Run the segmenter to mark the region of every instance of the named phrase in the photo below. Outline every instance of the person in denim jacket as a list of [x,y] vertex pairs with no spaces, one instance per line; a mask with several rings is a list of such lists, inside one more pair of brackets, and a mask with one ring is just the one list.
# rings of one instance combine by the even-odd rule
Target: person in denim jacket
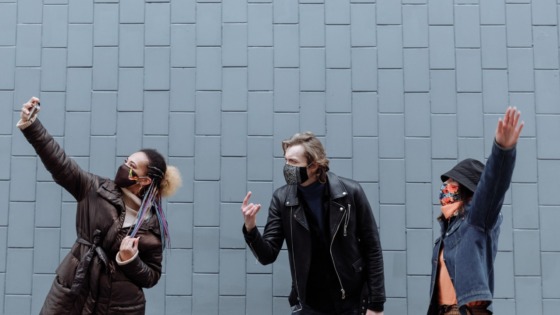
[[486,166],[478,160],[468,159],[462,161],[440,177],[443,183],[440,192],[441,214],[438,218],[441,228],[441,235],[436,241],[433,249],[429,315],[444,314],[448,315],[459,314],[465,315],[492,314],[492,302],[494,286],[494,270],[493,266],[497,252],[498,240],[502,218],[501,210],[505,194],[509,187],[515,163],[516,151],[516,144],[523,127],[523,122],[519,123],[520,113],[516,108],[509,107],[498,122],[491,154],[488,159]]

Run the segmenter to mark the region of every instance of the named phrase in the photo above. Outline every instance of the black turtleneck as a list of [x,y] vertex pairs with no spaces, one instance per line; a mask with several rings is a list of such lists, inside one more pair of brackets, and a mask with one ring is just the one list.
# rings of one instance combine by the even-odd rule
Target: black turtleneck
[[311,264],[308,274],[306,298],[306,304],[315,310],[327,313],[330,313],[339,307],[339,286],[333,266],[329,251],[329,243],[330,234],[328,230],[328,210],[324,207],[327,196],[326,185],[318,181],[306,187],[298,186],[299,194],[302,199],[307,220],[309,224],[312,245],[311,252]]
[[324,184],[317,181],[308,186],[304,186],[298,185],[298,188],[303,198],[311,216],[311,219],[308,214],[308,219],[310,219],[316,224],[318,229],[321,234],[324,234],[325,230],[325,218],[323,206],[323,197],[325,188],[325,184]]

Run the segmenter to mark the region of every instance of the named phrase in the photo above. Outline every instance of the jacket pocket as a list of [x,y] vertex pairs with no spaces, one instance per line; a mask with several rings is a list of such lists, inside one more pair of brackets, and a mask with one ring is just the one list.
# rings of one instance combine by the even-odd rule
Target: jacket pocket
[[124,312],[132,310],[143,309],[145,305],[145,297],[142,289],[130,281],[125,280],[121,281],[113,281],[111,284],[111,309],[119,309]]
[[463,222],[463,220],[459,220],[461,221],[456,222],[445,232],[445,236],[443,240],[446,249],[450,249],[458,245],[461,240],[461,226]]
[[74,255],[71,251],[65,256],[63,260],[57,268],[56,271],[57,277],[56,275],[56,280],[60,285],[70,289],[74,280],[77,268],[80,262]]
[[461,240],[462,236],[458,226],[457,227],[446,233],[446,236],[444,240],[444,245],[447,250],[449,250],[455,247]]
[[359,273],[363,271],[363,260],[361,258],[357,260],[357,261],[352,264],[353,270],[357,273]]
[[59,276],[57,275],[53,281],[52,285],[49,292],[46,297],[40,314],[63,314],[68,313],[69,310],[73,309],[75,301],[75,296],[70,294],[70,288],[61,283]]

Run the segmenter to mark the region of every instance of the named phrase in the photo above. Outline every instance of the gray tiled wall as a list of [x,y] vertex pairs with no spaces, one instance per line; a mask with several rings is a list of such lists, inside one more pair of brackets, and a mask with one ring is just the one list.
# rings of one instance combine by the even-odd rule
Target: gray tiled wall
[[[41,97],[43,108],[40,117],[47,128],[84,169],[111,178],[123,158],[142,147],[155,147],[183,172],[184,187],[165,203],[173,241],[166,253],[164,275],[156,287],[147,291],[148,314],[288,314],[289,272],[285,250],[272,266],[260,266],[247,249],[241,235],[242,217],[238,208],[246,191],[254,192],[254,201],[268,206],[272,191],[283,183],[281,140],[300,130],[313,130],[325,144],[335,173],[361,181],[375,212],[384,250],[387,295],[386,314],[423,314],[428,301],[431,245],[436,231],[438,175],[465,157],[484,159],[489,153],[497,120],[508,104],[520,107],[526,124],[518,149],[518,163],[507,198],[496,266],[495,313],[500,314],[557,314],[560,306],[560,183],[560,145],[559,0],[197,0],[95,0],[0,0],[0,314],[37,314],[60,260],[74,243],[75,200],[55,184],[15,126],[21,104],[33,95]],[[258,217],[259,226],[265,225],[265,208]]]

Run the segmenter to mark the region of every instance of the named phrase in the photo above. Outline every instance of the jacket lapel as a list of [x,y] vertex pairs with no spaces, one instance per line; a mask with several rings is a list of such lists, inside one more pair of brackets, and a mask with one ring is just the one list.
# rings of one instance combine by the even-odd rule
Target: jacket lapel
[[329,218],[329,223],[331,239],[332,237],[333,239],[337,232],[346,212],[346,208],[339,204],[333,201],[331,201],[329,209],[330,213]]
[[334,173],[328,172],[327,174],[328,178],[329,200],[329,206],[326,210],[330,212],[329,215],[329,225],[331,238],[333,238],[337,232],[342,221],[347,212],[347,203],[346,198],[348,194],[345,187],[340,180]]
[[99,180],[101,181],[98,187],[97,192],[101,197],[109,202],[115,206],[120,213],[124,211],[124,203],[121,190],[116,185],[113,181],[107,180]]
[[303,207],[300,205],[299,200],[297,196],[297,185],[288,185],[287,189],[288,189],[287,195],[284,205],[288,208],[293,208],[294,210],[293,214],[295,221],[301,225],[307,230],[309,230],[309,226],[305,215]]

